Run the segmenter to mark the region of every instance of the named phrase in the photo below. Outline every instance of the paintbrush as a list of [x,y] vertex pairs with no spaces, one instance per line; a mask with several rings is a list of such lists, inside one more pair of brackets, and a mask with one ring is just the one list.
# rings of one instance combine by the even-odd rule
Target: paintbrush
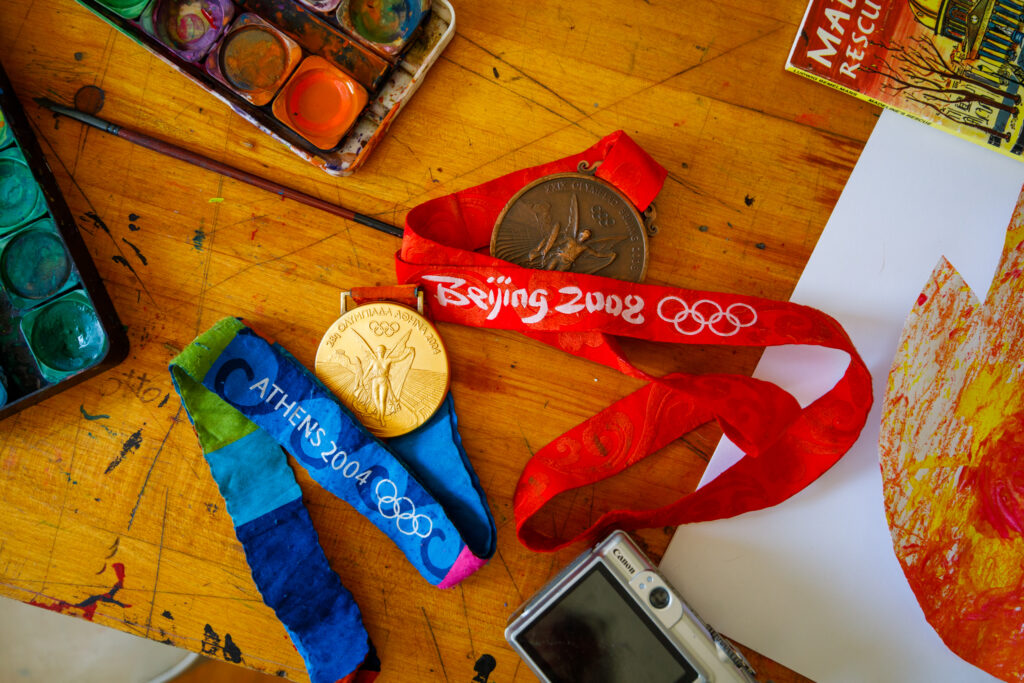
[[394,236],[402,237],[402,229],[371,217],[325,201],[266,179],[241,170],[174,145],[116,125],[89,114],[56,103],[46,98],[35,98],[36,103],[50,110],[167,156],[188,162],[197,166],[275,193],[298,202],[367,226]]

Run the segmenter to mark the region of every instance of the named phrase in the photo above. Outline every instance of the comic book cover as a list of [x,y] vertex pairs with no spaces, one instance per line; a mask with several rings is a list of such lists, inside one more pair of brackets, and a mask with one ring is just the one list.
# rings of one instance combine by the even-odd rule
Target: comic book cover
[[1021,49],[1024,39],[1024,0],[811,0],[786,65],[789,70],[930,124],[1021,160],[1024,150],[1020,104],[1024,70]]

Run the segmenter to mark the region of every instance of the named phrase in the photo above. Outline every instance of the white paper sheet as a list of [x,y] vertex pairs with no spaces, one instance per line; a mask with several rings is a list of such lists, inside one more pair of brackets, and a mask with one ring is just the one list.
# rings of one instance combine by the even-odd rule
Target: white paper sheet
[[[928,625],[895,557],[885,517],[877,443],[887,376],[905,318],[941,255],[946,255],[982,300],[994,275],[1009,218],[1024,180],[1024,165],[887,111],[877,125],[794,292],[793,301],[823,309],[842,323],[873,374],[875,403],[859,441],[837,465],[801,493],[773,508],[726,520],[679,527],[663,559],[662,571],[710,624],[728,636],[818,682],[963,682],[996,680],[953,654]],[[767,350],[755,374],[789,389],[804,403],[827,390],[845,368],[845,355],[800,347]],[[706,482],[735,462],[739,450],[723,439],[704,476]]]

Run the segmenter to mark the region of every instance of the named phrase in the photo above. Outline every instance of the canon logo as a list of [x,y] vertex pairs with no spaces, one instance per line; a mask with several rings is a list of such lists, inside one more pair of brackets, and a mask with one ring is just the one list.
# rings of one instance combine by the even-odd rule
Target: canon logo
[[626,568],[630,575],[637,573],[637,570],[627,558],[623,555],[619,549],[615,548],[612,552],[613,556]]

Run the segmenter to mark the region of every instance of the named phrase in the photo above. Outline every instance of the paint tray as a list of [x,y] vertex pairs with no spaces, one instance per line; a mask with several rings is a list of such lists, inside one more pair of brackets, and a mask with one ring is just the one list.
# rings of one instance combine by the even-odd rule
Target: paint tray
[[70,212],[3,69],[0,66],[0,420],[115,365],[127,356],[128,340]]
[[[373,7],[376,3],[318,0],[148,0],[77,0],[80,3],[222,101],[255,126],[290,147],[293,152],[334,176],[350,176],[366,160],[455,34],[455,14],[449,0],[433,0],[415,28],[400,49],[393,44],[374,46],[353,32],[352,23],[338,19],[345,8],[356,5]],[[348,131],[327,141],[317,134],[304,136],[284,122],[268,96],[258,96],[232,85],[222,72],[224,64],[218,57],[222,43],[241,24],[267,24],[282,34],[280,52],[289,56],[281,70],[299,72],[301,67],[290,54],[295,49],[302,51],[298,63],[311,58],[323,58],[365,87],[367,102]],[[176,29],[186,24],[183,12],[194,11],[191,20],[213,39],[187,44],[168,38],[166,24]],[[279,84],[274,73],[263,79],[281,87],[288,78],[284,76]],[[420,4],[417,0],[406,0],[408,8]],[[175,19],[172,25],[162,20],[169,15]]]

